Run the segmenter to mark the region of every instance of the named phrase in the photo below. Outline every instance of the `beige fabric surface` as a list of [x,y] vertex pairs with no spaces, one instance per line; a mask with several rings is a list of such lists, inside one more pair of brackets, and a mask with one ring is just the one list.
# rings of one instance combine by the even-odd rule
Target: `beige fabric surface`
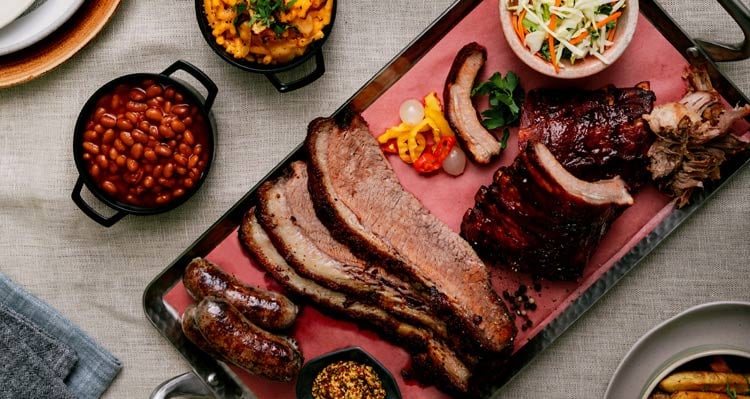
[[[380,2],[349,0],[340,2],[334,33],[325,46],[326,74],[317,82],[292,94],[278,94],[264,77],[239,71],[221,60],[207,47],[196,26],[193,2],[185,0],[126,0],[100,35],[75,57],[45,76],[20,86],[0,90],[0,252],[0,271],[59,310],[122,360],[124,368],[105,398],[145,398],[161,381],[190,370],[187,364],[145,319],[140,298],[146,285],[303,139],[307,122],[317,116],[330,114],[447,8],[453,1],[388,0]],[[133,72],[159,72],[180,57],[195,64],[215,80],[220,90],[214,109],[219,135],[218,153],[208,181],[194,199],[170,213],[149,217],[127,217],[108,230],[88,219],[69,198],[77,176],[71,153],[72,131],[79,109],[93,91],[114,77]],[[746,168],[552,345],[506,386],[499,396],[510,398],[601,398],[620,359],[640,336],[663,320],[695,304],[719,300],[750,300],[750,172]],[[664,1],[664,5],[691,35],[738,42],[742,34],[727,18],[718,3],[697,0],[683,1]],[[750,94],[750,60],[722,65],[722,69],[745,94]]]

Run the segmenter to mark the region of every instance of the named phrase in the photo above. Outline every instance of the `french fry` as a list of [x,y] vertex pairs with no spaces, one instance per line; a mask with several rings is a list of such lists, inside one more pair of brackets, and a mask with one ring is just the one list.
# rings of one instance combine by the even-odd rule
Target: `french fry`
[[685,391],[681,391],[673,393],[668,397],[671,399],[750,399],[750,396],[738,395],[729,396],[725,393],[709,392]]
[[669,392],[686,391],[715,392],[727,392],[727,390],[732,390],[738,393],[743,394],[747,393],[750,389],[748,385],[750,381],[750,375],[746,375],[735,373],[726,373],[703,371],[685,371],[671,374],[659,383],[659,388],[664,391]]

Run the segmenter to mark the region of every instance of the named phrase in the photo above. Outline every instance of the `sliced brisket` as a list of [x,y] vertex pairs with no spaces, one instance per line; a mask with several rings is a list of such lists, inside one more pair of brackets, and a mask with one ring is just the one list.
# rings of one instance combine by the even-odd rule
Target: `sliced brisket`
[[449,331],[475,347],[477,354],[506,354],[512,349],[516,328],[504,304],[492,289],[486,267],[468,243],[432,214],[412,195],[404,189],[370,132],[366,122],[358,115],[350,115],[344,120],[318,118],[310,124],[306,144],[309,157],[309,188],[319,217],[337,239],[347,243],[354,252],[369,259],[376,259],[413,286],[435,313],[448,324]]
[[404,320],[425,327],[441,337],[447,337],[445,324],[435,317],[421,298],[417,296],[409,285],[375,263],[363,261],[352,254],[348,247],[333,238],[328,230],[317,218],[308,190],[307,167],[304,162],[298,161],[293,163],[288,173],[273,181],[268,181],[260,188],[257,212],[258,220],[282,256],[299,274],[333,290],[343,292],[361,301],[371,303]]

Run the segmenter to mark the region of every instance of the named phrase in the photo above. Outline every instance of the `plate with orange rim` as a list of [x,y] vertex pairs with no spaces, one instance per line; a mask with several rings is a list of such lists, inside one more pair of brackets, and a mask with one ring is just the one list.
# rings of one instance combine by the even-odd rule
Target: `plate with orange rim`
[[42,76],[69,59],[79,51],[95,37],[109,21],[114,14],[121,1],[117,0],[101,0],[97,1],[87,1],[60,27],[46,38],[28,47],[6,55],[0,56],[0,89],[24,83]]

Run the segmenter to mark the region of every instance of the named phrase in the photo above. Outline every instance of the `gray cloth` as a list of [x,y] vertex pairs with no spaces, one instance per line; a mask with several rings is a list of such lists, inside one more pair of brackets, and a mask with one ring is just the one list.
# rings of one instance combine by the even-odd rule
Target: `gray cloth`
[[24,290],[0,273],[0,350],[0,360],[3,364],[0,368],[0,384],[3,388],[0,398],[99,398],[116,377],[121,367],[120,361],[50,306]]

